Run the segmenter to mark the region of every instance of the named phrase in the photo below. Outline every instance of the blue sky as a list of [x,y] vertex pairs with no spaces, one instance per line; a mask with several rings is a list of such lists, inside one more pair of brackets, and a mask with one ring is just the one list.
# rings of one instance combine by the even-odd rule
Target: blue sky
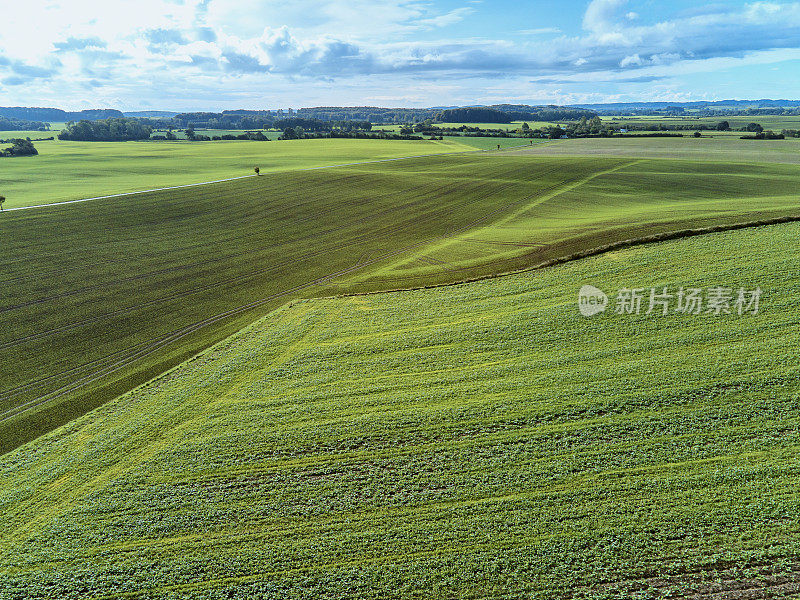
[[67,0],[2,0],[4,25],[0,30],[0,105],[57,106],[66,108],[113,107],[124,109],[209,110],[240,108],[281,108],[326,105],[373,105],[401,107],[511,103],[557,103],[774,98],[800,99],[800,2],[722,0],[703,4],[688,1],[614,0],[511,1],[507,0]]

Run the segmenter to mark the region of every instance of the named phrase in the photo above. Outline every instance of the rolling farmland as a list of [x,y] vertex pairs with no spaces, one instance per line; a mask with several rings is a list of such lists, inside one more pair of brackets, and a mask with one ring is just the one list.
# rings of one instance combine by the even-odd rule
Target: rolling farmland
[[189,184],[252,174],[254,166],[259,166],[263,174],[356,162],[438,153],[471,151],[474,147],[454,142],[324,139],[274,142],[228,141],[212,142],[154,142],[148,141],[126,142],[85,142],[55,141],[34,143],[40,154],[36,157],[22,157],[4,161],[0,170],[0,188],[8,199],[5,208],[42,204],[177,185]]
[[795,193],[798,172],[796,165],[737,165],[648,159],[540,157],[526,152],[431,157],[306,172],[289,172],[213,185],[1,214],[5,249],[0,259],[2,269],[0,344],[5,360],[0,363],[0,436],[3,452],[69,421],[215,343],[292,298],[423,286],[464,280],[524,268],[608,243],[664,232],[800,214],[800,200]]
[[0,282],[0,600],[800,600],[800,60],[800,0],[665,3],[640,0],[575,0],[571,2],[170,0],[87,2],[45,1],[4,4],[0,49]]
[[[541,270],[453,287],[293,302],[162,377],[0,458],[0,506],[6,518],[0,536],[0,598],[514,598],[736,598],[789,597],[800,589],[798,366],[800,327],[796,293],[800,286],[795,247],[800,225],[786,224],[703,236],[628,249]],[[765,292],[758,315],[599,315],[588,321],[577,312],[577,290],[590,283],[610,293],[624,287],[760,287]]]
[[[792,115],[738,115],[706,117],[688,115],[686,116],[601,116],[602,121],[610,121],[624,125],[649,123],[671,125],[688,125],[692,126],[699,125],[714,126],[723,121],[727,121],[733,129],[740,129],[745,127],[750,123],[756,122],[760,124],[766,129],[774,130],[779,133],[783,129],[800,129],[800,116]],[[740,132],[732,132],[738,135],[744,135]]]
[[563,144],[542,144],[526,151],[536,154],[575,156],[619,156],[645,158],[678,159],[697,161],[713,161],[726,162],[732,165],[752,164],[800,164],[800,139],[794,138],[773,141],[759,140],[740,140],[737,135],[725,133],[709,132],[705,137],[697,139],[691,138],[610,138],[576,139]]

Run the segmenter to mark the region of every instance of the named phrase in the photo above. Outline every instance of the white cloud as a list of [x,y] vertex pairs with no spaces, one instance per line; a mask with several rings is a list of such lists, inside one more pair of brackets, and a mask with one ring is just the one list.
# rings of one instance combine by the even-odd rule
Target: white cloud
[[556,27],[541,27],[543,28],[528,29],[519,31],[520,34],[525,35],[536,35],[553,34],[557,34],[561,33],[561,29]]
[[[699,69],[711,69],[725,61],[775,60],[800,46],[800,2],[758,1],[742,5],[738,10],[710,10],[682,13],[668,20],[647,23],[634,11],[636,0],[592,0],[584,11],[581,35],[567,36],[556,27],[544,26],[517,32],[528,37],[517,43],[491,38],[487,28],[484,38],[436,38],[436,30],[458,23],[491,6],[473,1],[443,11],[427,0],[108,0],[29,0],[4,7],[5,26],[0,29],[0,80],[5,91],[23,87],[39,103],[50,97],[60,104],[67,98],[99,97],[132,99],[155,95],[170,101],[176,97],[214,98],[214,87],[233,98],[264,97],[264,91],[283,87],[297,90],[296,82],[302,80],[304,89],[323,89],[336,79],[336,90],[347,88],[375,97],[417,98],[405,88],[433,89],[428,84],[432,75],[448,90],[459,81],[481,78],[502,90],[500,80],[513,81],[523,77],[566,81],[629,81],[669,77]],[[385,91],[394,85],[400,93]]]
[[462,7],[441,15],[419,19],[418,24],[424,27],[430,27],[435,28],[448,26],[460,22],[469,15],[475,12],[475,9],[471,7]]
[[624,68],[632,66],[642,66],[643,62],[639,54],[634,54],[629,56],[624,57],[620,62],[620,67]]
[[583,22],[583,26],[585,30],[601,34],[613,29],[621,9],[627,4],[627,0],[592,0],[588,6],[584,15]]

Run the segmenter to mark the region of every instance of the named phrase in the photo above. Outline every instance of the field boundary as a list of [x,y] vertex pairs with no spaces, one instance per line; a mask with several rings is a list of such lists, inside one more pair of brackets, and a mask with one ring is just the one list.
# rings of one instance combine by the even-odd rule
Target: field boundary
[[626,248],[717,233],[796,222],[800,222],[800,214],[780,217],[700,228],[678,230],[623,240],[577,252],[563,257],[558,257],[524,268],[494,274],[468,278],[453,282],[361,292],[353,292],[317,297],[321,299],[330,299],[369,296],[390,293],[398,293],[450,287],[462,285],[520,274],[560,265]]
[[36,209],[80,203],[96,200],[118,198],[155,192],[204,186],[256,177],[265,177],[288,172],[304,172],[352,166],[390,162],[438,156],[459,155],[486,152],[501,152],[530,146],[526,144],[497,150],[493,149],[486,150],[478,149],[450,152],[441,152],[407,156],[337,164],[269,172],[263,175],[252,174],[202,182],[193,183],[142,190],[64,201],[8,208],[1,212],[7,212]]

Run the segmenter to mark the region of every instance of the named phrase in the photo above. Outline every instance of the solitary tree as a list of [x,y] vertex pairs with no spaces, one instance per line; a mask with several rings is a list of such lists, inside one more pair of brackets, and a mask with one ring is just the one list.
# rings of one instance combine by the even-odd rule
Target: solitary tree
[[6,199],[4,196],[0,195],[0,211],[4,210],[3,209],[2,207]]
[[260,169],[257,165],[255,168],[254,166],[254,171],[257,177],[258,176],[260,175]]

